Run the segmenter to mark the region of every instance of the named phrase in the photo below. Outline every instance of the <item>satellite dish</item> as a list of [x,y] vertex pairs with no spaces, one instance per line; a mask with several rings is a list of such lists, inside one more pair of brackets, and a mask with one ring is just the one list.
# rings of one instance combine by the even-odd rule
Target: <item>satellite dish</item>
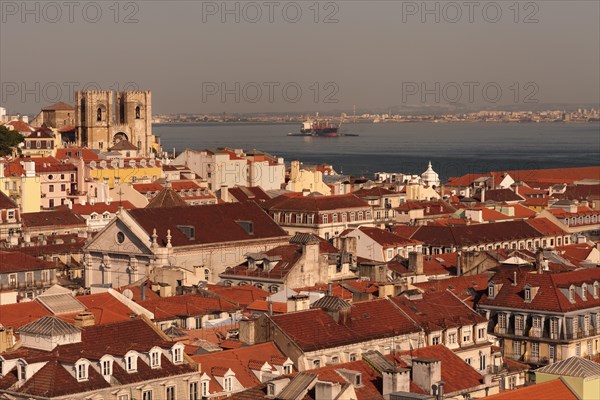
[[131,300],[132,298],[133,300],[133,294],[132,290],[128,289],[126,289],[123,291],[123,295],[127,298]]

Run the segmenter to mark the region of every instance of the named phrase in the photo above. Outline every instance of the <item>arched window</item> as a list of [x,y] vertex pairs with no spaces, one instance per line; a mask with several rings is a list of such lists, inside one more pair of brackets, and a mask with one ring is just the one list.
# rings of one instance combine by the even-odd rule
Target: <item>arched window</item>
[[138,105],[135,109],[135,117],[136,119],[140,119],[141,117],[140,108]]
[[102,108],[98,108],[97,111],[97,121],[102,121],[103,119],[103,115]]

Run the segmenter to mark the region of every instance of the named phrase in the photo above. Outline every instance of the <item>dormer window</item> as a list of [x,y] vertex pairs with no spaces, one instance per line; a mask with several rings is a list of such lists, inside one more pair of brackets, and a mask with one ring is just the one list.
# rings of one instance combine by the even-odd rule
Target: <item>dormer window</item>
[[161,365],[161,356],[160,351],[155,349],[150,352],[150,362],[151,368],[159,368]]
[[80,361],[75,364],[76,375],[77,379],[79,382],[88,380],[88,363],[84,361]]
[[124,358],[125,368],[127,372],[136,372],[137,370],[137,355],[132,353],[128,353]]
[[183,362],[183,353],[181,345],[175,345],[172,349],[173,364],[179,364]]
[[525,300],[526,301],[528,302],[531,301],[531,288],[526,286],[524,294]]
[[283,369],[284,374],[291,374],[292,372],[292,365],[285,365],[284,364]]
[[112,361],[110,360],[102,360],[101,363],[101,372],[104,377],[112,375]]
[[569,301],[573,303],[574,301],[575,303],[575,289],[572,285],[569,289]]
[[488,287],[488,297],[492,299],[495,297],[495,287],[493,283],[489,283],[491,284]]
[[230,392],[233,391],[232,378],[233,377],[225,377],[224,380],[224,386],[223,384],[224,389],[226,392]]
[[600,283],[596,281],[595,283],[594,281],[592,293],[594,298],[598,298],[600,289]]
[[582,292],[581,296],[582,298],[582,300],[586,301],[587,299],[587,284],[585,283],[583,283],[581,288]]

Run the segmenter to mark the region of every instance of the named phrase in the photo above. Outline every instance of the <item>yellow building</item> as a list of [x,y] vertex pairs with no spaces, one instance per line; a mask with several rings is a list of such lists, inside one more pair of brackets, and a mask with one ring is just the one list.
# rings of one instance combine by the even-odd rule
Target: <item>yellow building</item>
[[561,378],[573,389],[582,400],[597,400],[600,396],[600,364],[583,358],[574,356],[562,361],[546,366],[535,371],[536,383],[538,384]]
[[312,192],[317,192],[326,195],[331,195],[331,188],[324,183],[323,178],[323,173],[317,170],[311,171],[304,169],[300,169],[300,161],[292,161],[291,164],[290,179],[287,185],[287,190],[295,192],[302,192],[305,190]]
[[15,201],[19,206],[22,213],[39,212],[41,208],[41,183],[35,172],[35,163],[31,161],[23,161],[19,162],[0,162],[0,190]]
[[122,158],[118,159],[103,159],[99,161],[91,161],[85,163],[85,181],[102,183],[106,184],[110,190],[120,183],[146,183],[153,182],[162,177],[162,166],[160,160],[152,158]]

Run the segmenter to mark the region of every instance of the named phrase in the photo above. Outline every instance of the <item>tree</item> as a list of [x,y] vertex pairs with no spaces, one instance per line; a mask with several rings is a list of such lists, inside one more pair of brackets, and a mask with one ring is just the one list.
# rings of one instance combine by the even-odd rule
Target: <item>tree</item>
[[13,149],[17,149],[18,152],[20,152],[18,145],[24,141],[24,137],[20,133],[16,131],[10,130],[5,126],[1,125],[0,128],[0,156],[5,156],[13,154]]

